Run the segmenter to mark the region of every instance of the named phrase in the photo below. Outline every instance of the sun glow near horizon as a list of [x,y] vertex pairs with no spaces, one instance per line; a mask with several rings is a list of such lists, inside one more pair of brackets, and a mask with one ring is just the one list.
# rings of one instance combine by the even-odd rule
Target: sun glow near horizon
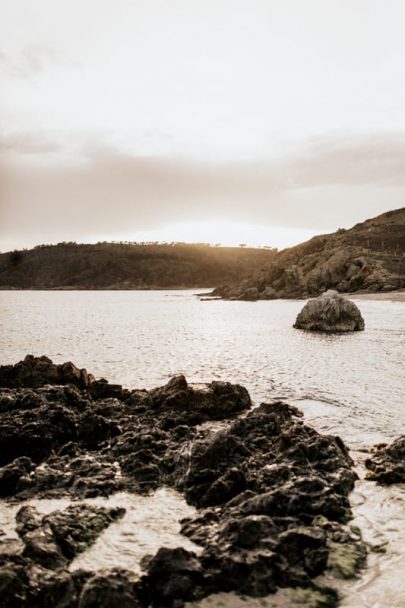
[[[304,242],[317,234],[329,232],[327,231],[311,230],[261,224],[248,224],[243,222],[231,221],[222,218],[200,221],[187,221],[168,224],[155,229],[97,234],[88,234],[79,239],[72,239],[79,243],[116,242],[130,242],[137,243],[148,242],[171,243],[175,242],[194,243],[204,243],[215,246],[236,247],[243,245],[250,247],[271,247],[280,250]],[[10,251],[15,248],[25,247],[29,248],[44,244],[49,245],[57,244],[65,239],[57,239],[50,241],[46,239],[40,240],[34,236],[23,244],[4,241],[3,251]]]
[[1,194],[0,250],[7,250],[63,241],[94,242],[101,240],[159,240],[284,247],[304,241],[312,235],[348,227],[404,204],[405,123],[404,118],[405,81],[403,74],[405,3],[368,0],[355,2],[300,0],[223,0],[87,1],[15,0],[5,4],[0,29],[2,41],[0,56],[0,110],[4,127],[0,135]]
[[300,243],[320,232],[305,229],[244,223],[244,222],[229,221],[222,218],[209,220],[172,223],[155,229],[129,232],[124,235],[105,235],[105,241],[126,240],[134,242],[170,242],[207,243],[212,245],[231,246],[238,246],[242,244],[252,247],[273,247],[281,249]]

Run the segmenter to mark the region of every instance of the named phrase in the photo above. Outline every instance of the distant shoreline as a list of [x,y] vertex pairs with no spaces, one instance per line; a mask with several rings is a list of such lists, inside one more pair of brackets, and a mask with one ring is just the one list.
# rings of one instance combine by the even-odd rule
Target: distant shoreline
[[405,302],[405,290],[403,289],[396,291],[384,292],[380,292],[358,293],[354,292],[342,295],[346,295],[351,299],[361,299],[386,301]]
[[[195,293],[196,296],[204,300],[213,300],[230,301],[226,298],[216,297],[209,297],[213,287],[191,287],[187,286],[165,287],[143,287],[131,288],[109,287],[98,288],[80,287],[52,287],[24,288],[0,286],[0,291],[80,291],[120,291],[124,292],[131,291],[189,291],[194,292],[197,290],[204,290],[204,293]],[[351,299],[360,299],[380,301],[384,301],[405,302],[405,289],[399,289],[401,290],[382,292],[342,292],[342,295]],[[274,298],[278,300],[306,300],[313,296],[303,296],[295,298]],[[271,299],[261,301],[275,301]],[[211,290],[206,293],[205,290]]]
[[188,286],[152,287],[148,286],[140,287],[116,287],[112,286],[100,287],[84,287],[80,286],[62,287],[20,287],[0,286],[0,291],[184,291],[207,290],[212,290],[212,287],[200,286]]

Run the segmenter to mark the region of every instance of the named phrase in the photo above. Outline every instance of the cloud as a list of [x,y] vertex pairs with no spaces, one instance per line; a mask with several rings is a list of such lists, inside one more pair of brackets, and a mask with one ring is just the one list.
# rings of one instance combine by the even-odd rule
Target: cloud
[[290,162],[292,170],[292,180],[299,187],[303,185],[307,187],[316,186],[323,184],[373,184],[378,185],[390,183],[405,184],[405,135],[391,134],[384,135],[362,136],[346,138],[322,138],[317,142],[312,143],[304,154]]
[[0,136],[0,155],[9,159],[12,155],[36,155],[51,154],[63,150],[63,144],[54,139],[43,137],[34,132],[35,133],[17,133]]
[[1,204],[1,237],[21,243],[54,242],[58,240],[84,240],[107,234],[115,235],[152,229],[181,221],[200,221],[219,218],[235,221],[318,230],[333,230],[340,226],[345,227],[389,209],[402,206],[405,199],[405,138],[389,134],[376,137],[335,138],[309,142],[300,152],[277,161],[224,164],[191,163],[178,159],[137,157],[104,144],[88,143],[80,147],[80,153],[68,163],[63,158],[62,142],[41,139],[33,134],[3,137],[0,148],[3,152]]
[[24,47],[17,53],[11,54],[0,50],[0,71],[9,76],[20,78],[32,78],[49,69],[69,68],[70,69],[80,67],[80,62],[69,57],[59,50],[53,47],[44,45],[33,44]]

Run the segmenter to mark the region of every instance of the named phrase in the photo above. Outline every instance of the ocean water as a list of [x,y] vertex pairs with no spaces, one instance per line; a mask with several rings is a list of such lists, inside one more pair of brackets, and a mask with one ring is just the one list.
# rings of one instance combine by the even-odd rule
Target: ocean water
[[[150,388],[163,384],[173,375],[183,373],[190,382],[207,382],[218,379],[241,383],[248,389],[255,403],[283,398],[303,409],[306,420],[320,431],[340,435],[351,449],[361,471],[362,449],[381,441],[388,441],[405,432],[405,303],[362,299],[356,301],[365,319],[366,331],[344,335],[321,335],[294,330],[292,324],[303,305],[303,301],[281,301],[243,302],[201,301],[190,291],[79,291],[2,291],[0,295],[0,363],[15,363],[28,353],[48,356],[56,362],[72,361],[96,375],[132,388]],[[359,581],[344,586],[345,608],[398,608],[405,606],[405,490],[402,486],[380,489],[374,483],[360,480],[352,497],[356,520],[371,543],[387,543],[387,553],[369,558],[369,567]],[[122,547],[123,560],[138,560],[139,540],[131,539],[130,515],[122,542],[104,534],[97,551],[81,557],[87,565],[94,560],[94,568],[103,568],[111,544],[117,557],[117,544]],[[172,515],[178,510],[178,520],[185,515],[181,497],[163,494],[152,498],[159,514],[166,500],[172,501],[167,528],[178,543],[178,525]],[[160,516],[147,525],[143,538],[159,534]],[[238,606],[239,599],[224,597],[215,599],[211,605]],[[293,605],[291,601],[280,596],[281,605]],[[267,605],[276,605],[278,599],[272,598]],[[245,606],[254,606],[251,599]]]
[[343,335],[320,335],[293,329],[292,324],[303,305],[302,301],[273,301],[245,302],[199,301],[191,291],[87,291],[2,291],[0,295],[0,350],[2,363],[15,363],[28,353],[48,356],[56,362],[72,361],[96,375],[132,388],[150,388],[163,384],[174,374],[183,373],[190,382],[203,382],[221,379],[240,383],[247,387],[254,401],[282,398],[296,402],[324,430],[339,434],[351,445],[357,446],[395,437],[401,427],[405,430],[405,302],[357,300],[366,322],[366,331]]

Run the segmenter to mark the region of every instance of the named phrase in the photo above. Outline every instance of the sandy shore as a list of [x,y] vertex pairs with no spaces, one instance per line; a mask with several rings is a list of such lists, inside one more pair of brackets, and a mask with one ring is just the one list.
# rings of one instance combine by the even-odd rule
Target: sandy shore
[[400,290],[398,291],[374,293],[355,293],[347,294],[350,299],[356,299],[379,300],[386,301],[405,302],[405,290]]

